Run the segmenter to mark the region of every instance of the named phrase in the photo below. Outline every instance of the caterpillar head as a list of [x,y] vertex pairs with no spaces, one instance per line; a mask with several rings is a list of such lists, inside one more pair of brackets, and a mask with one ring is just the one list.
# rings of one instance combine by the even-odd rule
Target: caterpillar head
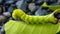
[[15,9],[12,14],[12,16],[14,19],[18,18],[18,13],[19,15],[19,16],[26,15],[23,10],[19,9]]

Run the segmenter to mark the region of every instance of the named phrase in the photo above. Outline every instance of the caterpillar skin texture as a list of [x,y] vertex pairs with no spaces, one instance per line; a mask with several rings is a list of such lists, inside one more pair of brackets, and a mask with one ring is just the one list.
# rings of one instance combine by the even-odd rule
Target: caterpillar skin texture
[[[43,23],[41,24],[47,23],[51,23],[55,22],[56,17],[55,19],[54,14],[56,11],[55,11],[52,13],[48,15],[44,16],[38,16],[28,15],[23,12],[23,10],[19,9],[17,9],[13,11],[12,16],[14,19],[21,19],[27,23],[36,24]],[[58,12],[58,11],[57,10],[57,12]]]

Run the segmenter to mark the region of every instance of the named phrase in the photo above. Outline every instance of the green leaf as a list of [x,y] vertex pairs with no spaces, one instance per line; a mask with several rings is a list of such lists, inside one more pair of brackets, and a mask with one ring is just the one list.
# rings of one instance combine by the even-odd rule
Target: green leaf
[[52,5],[54,6],[50,5],[46,5],[48,4],[45,2],[41,5],[44,7],[49,7],[49,9],[53,10],[60,9],[60,5]]
[[57,33],[60,32],[60,23],[59,21],[59,26],[57,32]]
[[48,6],[47,5],[47,3],[45,2],[41,5],[44,7]]
[[59,27],[60,24],[59,23],[57,24],[49,24],[51,23],[45,24],[27,24],[23,22],[20,22],[11,20],[5,24],[5,28],[6,34],[56,34],[57,31],[60,26]]
[[56,5],[54,6],[49,6],[48,5],[49,9],[53,10],[60,9],[60,5]]

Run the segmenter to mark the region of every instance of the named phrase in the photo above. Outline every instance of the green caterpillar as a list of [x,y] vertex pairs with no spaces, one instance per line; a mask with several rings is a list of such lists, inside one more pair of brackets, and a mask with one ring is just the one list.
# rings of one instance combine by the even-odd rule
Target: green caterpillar
[[[60,13],[60,9],[56,8],[56,11],[54,8],[55,11],[52,13],[48,15],[43,16],[39,16],[27,15],[27,14],[22,11],[24,10],[18,9],[14,10],[12,14],[12,17],[17,20],[23,19],[21,20],[26,21],[24,22],[12,20],[9,20],[6,24],[5,22],[5,27],[4,27],[6,34],[55,34],[60,31],[60,22],[57,23],[59,24],[51,24],[49,23],[55,22],[56,17],[55,19],[54,15],[56,12]],[[27,23],[32,23],[30,24],[25,24]],[[38,24],[41,23],[43,24]],[[52,10],[53,10],[53,9],[52,8]],[[34,24],[35,23],[37,24]],[[44,24],[45,23],[47,24]]]
[[59,12],[60,11],[56,11],[60,9],[57,9],[57,10],[50,14],[45,16],[38,16],[28,15],[23,12],[23,10],[19,9],[17,9],[13,11],[12,16],[14,19],[21,19],[27,23],[29,24],[29,23],[33,24],[37,24],[42,23],[42,24],[47,23],[54,23],[56,19],[54,16],[54,14],[55,12]]

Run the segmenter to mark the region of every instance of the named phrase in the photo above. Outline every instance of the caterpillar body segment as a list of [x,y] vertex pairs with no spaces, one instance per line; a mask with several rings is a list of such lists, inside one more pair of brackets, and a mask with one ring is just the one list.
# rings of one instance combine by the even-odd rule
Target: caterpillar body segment
[[17,19],[17,18],[21,19],[27,23],[31,23],[32,24],[37,23],[35,24],[43,23],[41,24],[47,23],[51,22],[49,23],[55,22],[55,18],[56,19],[53,14],[56,12],[56,11],[48,15],[44,16],[38,16],[28,15],[23,12],[23,10],[19,9],[17,9],[13,11],[13,15],[12,13],[13,18]]

